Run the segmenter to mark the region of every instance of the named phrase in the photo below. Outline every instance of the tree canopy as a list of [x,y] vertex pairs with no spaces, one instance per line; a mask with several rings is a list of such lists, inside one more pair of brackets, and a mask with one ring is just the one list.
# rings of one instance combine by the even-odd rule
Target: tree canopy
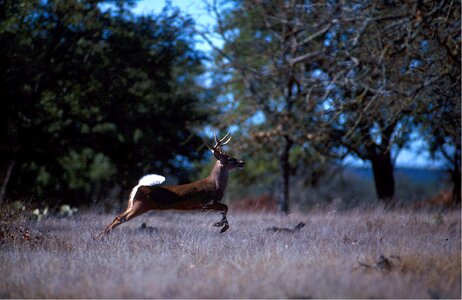
[[0,137],[1,165],[6,195],[17,197],[32,195],[39,201],[54,202],[59,201],[87,203],[104,195],[117,184],[124,187],[135,183],[142,174],[153,171],[174,174],[188,166],[184,161],[200,157],[201,152],[196,151],[201,142],[195,131],[196,127],[207,119],[207,112],[203,105],[203,89],[196,80],[203,71],[202,56],[194,47],[193,20],[182,15],[178,10],[168,6],[158,15],[134,16],[128,8],[132,1],[118,1],[110,9],[102,10],[103,1],[41,1],[30,0],[26,1],[0,1],[0,92],[2,99],[0,103]]

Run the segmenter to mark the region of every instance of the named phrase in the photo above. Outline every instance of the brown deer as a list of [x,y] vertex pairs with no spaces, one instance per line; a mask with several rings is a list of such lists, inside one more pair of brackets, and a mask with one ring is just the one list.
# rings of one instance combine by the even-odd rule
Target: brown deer
[[169,186],[163,186],[159,185],[166,179],[162,176],[153,174],[147,175],[140,179],[139,184],[133,188],[129,200],[127,210],[114,219],[102,232],[98,234],[95,238],[100,237],[110,232],[116,227],[150,210],[210,210],[222,212],[222,219],[213,225],[217,227],[222,227],[220,233],[225,232],[229,227],[227,216],[228,206],[220,202],[224,194],[227,184],[229,171],[236,169],[244,169],[245,162],[230,156],[221,151],[221,147],[229,142],[231,138],[228,133],[222,139],[218,139],[215,134],[215,145],[212,147],[204,141],[205,145],[210,149],[217,160],[213,168],[208,177],[188,184]]

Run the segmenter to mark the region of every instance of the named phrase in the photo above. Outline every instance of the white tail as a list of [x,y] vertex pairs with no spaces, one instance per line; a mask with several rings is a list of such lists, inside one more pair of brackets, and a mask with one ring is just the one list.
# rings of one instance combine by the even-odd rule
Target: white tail
[[165,181],[165,177],[160,175],[154,174],[149,174],[144,176],[139,180],[138,185],[137,185],[133,188],[130,194],[129,203],[128,208],[131,208],[133,205],[133,200],[135,195],[137,191],[140,186],[151,186],[158,185],[164,182]]
[[165,177],[160,175],[154,174],[150,174],[143,176],[139,181],[138,185],[150,186],[157,185],[158,185],[164,182],[165,181]]

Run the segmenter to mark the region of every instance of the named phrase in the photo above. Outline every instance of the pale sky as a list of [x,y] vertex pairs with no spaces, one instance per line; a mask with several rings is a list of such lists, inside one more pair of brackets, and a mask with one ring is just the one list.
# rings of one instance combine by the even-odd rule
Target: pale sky
[[[171,0],[170,2],[175,6],[179,7],[182,11],[188,13],[196,19],[197,16],[204,15],[205,7],[205,3],[201,0],[197,1],[191,0]],[[167,1],[163,0],[142,0],[137,2],[137,4],[133,11],[134,13],[141,14],[148,14],[152,12],[156,13],[160,12],[165,5]]]
[[[171,2],[174,7],[178,7],[182,12],[187,14],[191,16],[195,21],[198,28],[204,28],[208,27],[211,28],[215,24],[214,19],[208,12],[206,8],[206,3],[202,0],[172,0],[168,2]],[[168,1],[164,0],[142,0],[137,3],[136,7],[132,11],[136,14],[142,14],[159,13]],[[197,49],[204,51],[210,51],[211,47],[205,41],[198,37]],[[221,42],[217,39],[213,39],[216,46],[221,46]]]

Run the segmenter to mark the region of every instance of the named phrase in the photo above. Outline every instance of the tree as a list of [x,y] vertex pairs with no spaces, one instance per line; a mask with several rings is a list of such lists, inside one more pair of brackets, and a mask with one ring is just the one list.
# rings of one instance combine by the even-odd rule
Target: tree
[[[331,13],[331,7],[322,5],[307,9],[297,1],[280,2],[230,1],[228,7],[220,11],[215,5],[211,7],[217,18],[217,32],[224,41],[223,49],[217,49],[216,63],[219,76],[216,85],[222,87],[222,94],[225,99],[231,94],[230,105],[226,106],[227,125],[238,125],[241,132],[247,137],[246,144],[252,151],[270,149],[272,153],[277,152],[282,186],[282,194],[278,203],[279,210],[285,213],[289,212],[290,186],[290,178],[299,163],[294,163],[294,149],[300,149],[305,152],[305,156],[312,154],[311,147],[308,143],[313,136],[315,120],[321,116],[317,113],[318,104],[311,99],[317,94],[322,92],[320,81],[315,72],[318,67],[310,63],[326,53],[324,40],[330,27],[328,20]],[[308,83],[313,84],[306,89]]]
[[[452,90],[453,95],[461,95],[454,82],[450,82],[448,69],[441,64],[445,59],[444,51],[434,49],[431,45],[437,43],[441,33],[448,42],[459,36],[460,32],[456,30],[460,21],[460,15],[454,6],[461,6],[453,2],[427,3],[416,1],[401,3],[377,1],[359,2],[352,2],[342,10],[346,13],[341,18],[344,22],[351,21],[351,25],[346,26],[337,36],[341,56],[348,58],[353,62],[344,84],[339,85],[343,91],[343,96],[335,105],[342,113],[336,122],[334,138],[338,138],[344,146],[359,157],[370,161],[373,169],[377,193],[379,199],[392,199],[394,195],[394,183],[392,150],[396,153],[409,142],[410,133],[416,130],[416,123],[428,125],[431,121],[422,117],[429,108],[438,106],[437,92],[443,85]],[[460,68],[454,67],[452,74],[460,78]],[[456,66],[460,64],[460,60],[451,62]],[[446,21],[441,20],[441,16],[447,16]],[[439,28],[436,36],[434,28]]]
[[441,156],[447,162],[453,184],[452,203],[460,206],[461,198],[461,96],[460,82],[461,78],[460,37],[461,32],[460,25],[460,2],[449,2],[443,1],[438,3],[427,2],[418,7],[422,12],[421,24],[418,34],[421,45],[416,67],[422,74],[441,74],[440,78],[436,84],[417,90],[420,107],[422,114],[415,121],[428,143],[431,154],[435,157]]
[[208,117],[201,98],[202,89],[195,80],[202,72],[202,55],[194,49],[192,20],[181,16],[178,10],[168,6],[159,15],[136,17],[127,9],[134,1],[117,1],[116,8],[103,12],[100,7],[103,1],[11,1],[0,1],[0,41],[4,46],[0,51],[0,71],[1,117],[0,146],[3,185],[10,197],[28,197],[35,194],[42,201],[53,203],[64,201],[76,203],[89,203],[92,199],[102,199],[116,183],[124,187],[135,183],[139,175],[152,170],[174,174],[184,166],[185,157],[194,158],[200,157],[196,150],[201,141],[193,129]]
[[[428,118],[430,124],[422,124],[422,130],[429,146],[429,150],[433,157],[445,160],[453,183],[452,200],[451,204],[455,206],[460,205],[461,201],[461,129],[460,125],[461,121],[460,110],[461,112],[460,99],[460,89],[458,95],[448,95],[439,101],[438,105],[438,109],[429,111],[424,118]],[[441,93],[444,95],[447,91],[442,90]]]
[[[336,49],[336,57],[343,65],[336,63],[336,72],[343,73],[341,80],[332,83],[333,87],[328,94],[336,93],[331,99],[332,113],[328,113],[331,130],[328,135],[328,139],[337,141],[347,151],[362,159],[371,162],[377,194],[378,198],[390,203],[394,197],[395,185],[394,180],[392,150],[399,151],[406,143],[412,130],[409,126],[411,118],[410,111],[410,101],[399,95],[407,88],[401,83],[409,64],[407,49],[400,49],[406,34],[397,29],[397,25],[407,23],[413,30],[412,9],[405,5],[387,7],[379,1],[358,2],[349,2],[340,8],[338,15],[339,21],[342,25],[332,38],[331,42]],[[329,79],[335,76],[330,69]]]

